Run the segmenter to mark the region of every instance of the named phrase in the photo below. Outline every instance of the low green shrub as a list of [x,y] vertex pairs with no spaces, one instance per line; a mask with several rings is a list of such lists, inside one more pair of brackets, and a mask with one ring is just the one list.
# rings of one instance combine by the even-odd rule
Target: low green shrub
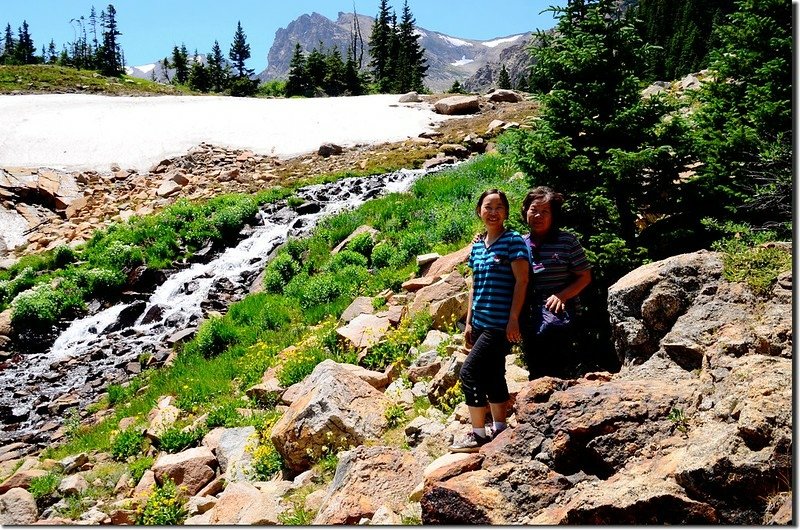
[[140,427],[133,426],[118,433],[112,440],[110,449],[112,457],[116,460],[121,461],[125,461],[130,457],[139,454],[143,451],[144,436]]
[[29,328],[46,327],[55,323],[63,314],[81,309],[85,306],[80,290],[73,280],[62,279],[55,287],[48,283],[43,283],[34,288],[21,293],[12,301],[12,322],[22,328]]
[[285,510],[278,515],[278,520],[282,525],[303,526],[307,526],[311,525],[314,518],[314,512],[307,510],[303,502],[299,501],[293,503],[289,509]]
[[346,249],[360,254],[366,258],[369,259],[375,244],[373,238],[372,234],[366,232],[357,235],[347,244]]
[[336,272],[348,266],[358,266],[364,268],[366,268],[368,264],[368,258],[357,252],[347,249],[345,249],[333,256],[327,266],[327,269],[332,272]]
[[141,525],[156,526],[178,525],[184,522],[188,514],[184,506],[185,498],[179,489],[171,479],[167,478],[161,487],[157,486],[153,492],[142,507],[137,519],[136,523]]
[[263,284],[266,291],[273,293],[282,293],[285,287],[300,270],[300,264],[293,258],[289,252],[280,252],[267,266],[264,275]]
[[397,427],[399,425],[407,418],[405,410],[401,404],[393,403],[387,407],[385,411],[384,416],[387,421],[388,427],[391,428]]
[[53,251],[53,262],[52,267],[57,268],[62,268],[76,260],[76,253],[74,249],[67,245],[58,245]]
[[252,457],[252,467],[256,480],[266,481],[272,479],[275,474],[282,470],[283,464],[283,460],[280,454],[273,445],[271,441],[264,441],[254,449]]
[[132,482],[138,484],[145,472],[151,468],[154,462],[153,457],[145,456],[130,463],[128,469]]
[[60,473],[54,472],[50,472],[42,476],[32,478],[28,490],[37,501],[46,497],[50,496],[55,493],[63,477]]
[[377,268],[383,268],[389,266],[393,257],[398,253],[398,248],[390,242],[385,241],[379,243],[373,248],[371,256],[373,266]]
[[159,448],[169,453],[176,453],[195,445],[204,437],[207,431],[201,428],[185,430],[177,427],[170,427],[160,434],[158,441]]
[[237,333],[234,326],[223,318],[214,316],[205,321],[200,327],[195,338],[186,345],[185,352],[192,354],[199,354],[206,358],[211,358],[221,353],[228,347],[236,342],[237,338]]
[[286,388],[301,381],[310,374],[318,364],[327,359],[332,357],[331,353],[325,349],[319,346],[312,346],[298,351],[286,360],[285,360],[277,374],[277,378],[281,385]]
[[233,401],[227,401],[222,404],[213,407],[208,413],[206,420],[206,425],[208,429],[212,429],[216,427],[224,427],[229,428],[241,426],[244,419],[237,409],[237,403]]

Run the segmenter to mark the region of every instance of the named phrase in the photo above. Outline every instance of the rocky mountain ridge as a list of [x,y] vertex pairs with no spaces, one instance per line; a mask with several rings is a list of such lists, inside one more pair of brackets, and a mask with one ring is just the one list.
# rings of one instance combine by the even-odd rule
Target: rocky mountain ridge
[[[531,33],[506,36],[490,40],[465,39],[419,27],[420,40],[429,67],[424,84],[434,91],[442,91],[450,87],[455,80],[463,81],[474,74],[482,67],[491,63],[498,63],[504,50],[530,39]],[[340,12],[337,19],[333,21],[318,13],[304,14],[276,32],[275,39],[268,53],[268,68],[259,74],[259,78],[265,80],[285,78],[288,73],[290,60],[295,48],[295,43],[299,42],[306,53],[322,44],[326,50],[335,45],[345,58],[350,43],[354,14]],[[370,56],[368,44],[374,18],[359,14],[358,20],[365,46],[364,67],[368,64]]]

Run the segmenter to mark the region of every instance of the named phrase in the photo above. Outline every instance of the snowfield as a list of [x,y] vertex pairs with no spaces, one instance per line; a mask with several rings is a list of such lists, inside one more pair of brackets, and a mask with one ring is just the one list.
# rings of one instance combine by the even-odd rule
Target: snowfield
[[111,164],[144,172],[163,159],[184,154],[191,148],[204,142],[228,148],[247,149],[259,154],[286,158],[315,151],[321,144],[329,142],[345,146],[400,141],[430,130],[434,124],[447,118],[435,113],[429,103],[398,104],[399,95],[376,95],[352,97],[297,99],[261,99],[206,96],[115,97],[94,95],[57,94],[0,96],[0,115],[4,124],[0,133],[0,167],[49,167],[58,169],[109,171]]

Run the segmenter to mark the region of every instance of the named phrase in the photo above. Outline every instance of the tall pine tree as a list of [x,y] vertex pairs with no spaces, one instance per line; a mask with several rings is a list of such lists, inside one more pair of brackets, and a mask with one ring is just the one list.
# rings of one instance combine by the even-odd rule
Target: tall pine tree
[[24,20],[22,25],[18,30],[18,39],[14,51],[14,56],[16,64],[26,65],[36,63],[36,48],[30,35],[27,21]]
[[299,96],[303,96],[308,92],[309,86],[308,76],[305,56],[302,51],[301,45],[297,41],[295,48],[290,64],[287,83],[285,89],[286,97]]
[[228,67],[218,42],[216,39],[208,56],[208,66],[207,66],[210,85],[210,90],[217,92],[223,92],[228,86],[229,76]]
[[407,92],[413,90],[420,92],[424,91],[423,79],[428,68],[427,61],[424,56],[424,50],[419,42],[419,36],[415,31],[415,19],[412,14],[406,0],[404,4],[400,22],[396,30],[396,41],[397,50],[396,55],[397,67],[394,73],[396,81],[395,89],[399,92]]
[[370,65],[374,82],[379,85],[386,83],[389,76],[388,65],[390,58],[390,48],[393,37],[393,31],[390,25],[390,12],[388,0],[381,0],[378,13],[373,24],[372,31],[369,41],[370,52],[371,56]]
[[2,53],[0,53],[0,64],[10,64],[14,58],[14,52],[16,45],[16,41],[13,34],[10,23],[7,23],[4,34]]
[[187,84],[189,77],[189,69],[188,52],[184,43],[180,48],[178,46],[174,46],[172,52],[171,60],[170,64],[175,71],[172,81],[178,84]]
[[102,45],[98,54],[98,68],[102,74],[110,76],[120,76],[124,71],[121,48],[117,39],[122,34],[118,29],[116,18],[116,11],[113,5],[109,4],[105,12],[101,12],[102,40]]
[[229,57],[238,78],[250,77],[254,71],[245,67],[245,61],[251,57],[250,45],[247,42],[246,34],[244,32],[240,21],[239,20],[229,52]]
[[509,74],[505,67],[505,64],[503,64],[500,72],[498,78],[497,84],[498,88],[503,89],[511,89],[511,82]]

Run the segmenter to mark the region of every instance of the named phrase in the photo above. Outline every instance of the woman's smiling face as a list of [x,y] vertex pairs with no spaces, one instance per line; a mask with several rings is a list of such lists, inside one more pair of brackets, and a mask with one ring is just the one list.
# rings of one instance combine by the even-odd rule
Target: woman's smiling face
[[526,213],[526,220],[532,234],[539,236],[545,236],[552,226],[553,221],[552,210],[549,202],[539,201],[533,201]]
[[508,212],[499,194],[494,193],[486,196],[481,203],[480,213],[480,217],[487,229],[494,228],[502,228],[504,222],[508,216]]

